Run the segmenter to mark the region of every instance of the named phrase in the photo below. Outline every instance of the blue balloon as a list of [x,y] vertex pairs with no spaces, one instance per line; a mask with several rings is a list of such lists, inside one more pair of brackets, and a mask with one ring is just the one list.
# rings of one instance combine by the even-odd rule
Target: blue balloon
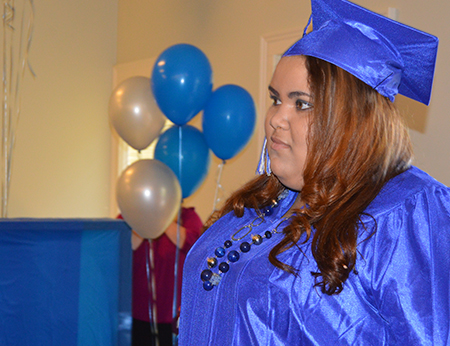
[[203,132],[207,143],[210,148],[217,157],[223,160],[231,159],[243,149],[250,139],[254,131],[256,120],[256,111],[254,102],[250,94],[240,86],[229,84],[220,87],[213,92],[204,109],[202,122]]
[[196,191],[207,176],[210,163],[210,154],[208,146],[201,131],[194,127],[189,125],[182,126],[174,126],[165,131],[159,138],[155,147],[154,158],[164,163],[171,168],[177,177],[180,183],[182,192],[182,197],[186,198]]
[[153,93],[159,107],[167,118],[177,125],[184,125],[203,109],[212,91],[212,68],[206,56],[200,49],[188,44],[177,44],[163,51],[157,59],[153,68],[151,80]]

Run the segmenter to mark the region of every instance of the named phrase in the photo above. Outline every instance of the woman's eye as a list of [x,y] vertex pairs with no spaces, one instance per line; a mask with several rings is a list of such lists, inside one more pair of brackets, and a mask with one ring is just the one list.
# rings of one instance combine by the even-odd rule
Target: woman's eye
[[280,105],[281,103],[281,102],[278,98],[274,96],[270,96],[270,98],[272,101],[273,105]]
[[311,103],[301,100],[297,100],[296,102],[296,106],[298,110],[307,110],[313,108],[313,105]]

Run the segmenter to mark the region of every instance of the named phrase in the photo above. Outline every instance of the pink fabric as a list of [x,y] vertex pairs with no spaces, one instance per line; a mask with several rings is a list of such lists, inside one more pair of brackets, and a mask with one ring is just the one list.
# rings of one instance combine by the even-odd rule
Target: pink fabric
[[[156,290],[157,323],[172,323],[172,312],[174,281],[174,271],[176,247],[164,233],[162,236],[152,241],[154,257],[154,270]],[[148,282],[146,268],[146,253],[149,249],[149,244],[148,240],[144,240],[138,248],[133,253],[133,281],[132,304],[132,314],[133,318],[145,321],[149,321],[149,297]],[[182,224],[186,229],[186,237],[184,245],[180,250],[179,254],[178,277],[178,309],[180,305],[181,295],[181,283],[183,266],[187,253],[191,247],[198,238],[202,227],[202,222],[194,208],[182,208],[181,217]]]

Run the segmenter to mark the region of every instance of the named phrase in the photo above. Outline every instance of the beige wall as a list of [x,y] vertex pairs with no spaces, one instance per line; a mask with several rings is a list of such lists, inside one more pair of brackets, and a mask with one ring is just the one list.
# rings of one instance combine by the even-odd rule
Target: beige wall
[[[296,1],[227,1],[208,0],[182,1],[127,1],[119,1],[118,58],[118,64],[136,60],[155,57],[168,47],[177,43],[190,43],[202,49],[209,59],[214,72],[214,88],[230,83],[237,84],[247,89],[258,103],[259,74],[260,70],[260,35],[302,27],[309,17],[309,3]],[[261,145],[255,133],[252,141],[245,150],[225,164],[221,181],[226,196],[254,176]],[[185,201],[185,205],[192,205],[196,207],[202,219],[206,220],[213,207],[218,165],[220,161],[213,156],[209,174],[204,184],[190,197]],[[198,115],[193,121],[194,126],[201,127],[201,119]]]
[[413,115],[415,111],[420,112],[420,116],[416,115],[411,133],[415,149],[416,159],[416,164],[447,185],[450,186],[450,118],[449,113],[450,99],[448,94],[450,85],[450,36],[450,24],[448,17],[450,10],[450,2],[446,0],[433,1],[419,0],[398,0],[398,6],[401,11],[401,19],[410,25],[415,26],[434,34],[440,39],[431,105],[427,108],[420,105],[413,109],[408,107],[409,113]]
[[[169,0],[161,1],[127,0],[93,0],[67,1],[47,0],[36,2],[35,30],[30,59],[37,76],[35,80],[27,75],[23,89],[22,113],[17,134],[9,209],[9,217],[102,217],[114,214],[110,209],[110,162],[110,130],[107,114],[107,102],[111,92],[113,64],[153,58],[170,45],[183,42],[194,44],[204,51],[213,66],[215,87],[228,83],[238,84],[249,90],[258,104],[259,100],[260,41],[262,35],[302,28],[310,13],[309,2],[305,0]],[[446,17],[450,10],[450,3],[446,0],[383,0],[377,1],[357,0],[357,3],[383,13],[389,7],[397,7],[400,12],[399,20],[437,35],[441,39],[432,104],[427,108],[411,102],[406,104],[413,130],[412,134],[417,155],[417,164],[450,186],[450,162],[447,157],[450,146],[447,93],[450,68],[447,63],[450,59],[450,25]],[[227,194],[253,176],[260,145],[257,135],[246,150],[225,165],[222,183]],[[204,220],[212,209],[217,163],[216,159],[212,164],[210,175],[204,185],[186,202],[198,207]],[[193,121],[199,126],[200,118]]]
[[[118,53],[118,62],[123,63],[155,57],[168,47],[177,43],[190,43],[202,49],[208,57],[213,67],[215,88],[226,83],[233,83],[243,86],[253,95],[255,102],[259,103],[260,41],[261,36],[282,31],[303,28],[310,14],[310,5],[308,0],[285,0],[281,1],[265,0],[199,0],[185,1],[171,0],[161,1],[119,0]],[[380,13],[387,12],[388,6],[399,9],[399,21],[437,35],[441,39],[434,91],[431,106],[427,108],[413,101],[399,100],[411,126],[411,130],[417,156],[416,164],[450,186],[450,162],[446,155],[450,148],[450,121],[448,117],[448,98],[446,94],[450,77],[450,68],[446,61],[450,60],[450,25],[445,15],[450,13],[450,3],[446,0],[425,1],[421,0],[383,0],[375,2],[368,0],[356,0],[355,2]],[[260,148],[259,138],[256,134],[246,150],[226,164],[221,182],[228,194],[254,175]],[[185,202],[196,206],[204,220],[211,211],[213,203],[217,165],[219,161],[215,160],[212,165],[209,177],[197,192]],[[263,118],[264,110],[259,109],[259,116]],[[200,124],[200,119],[195,119],[194,123]]]
[[[114,0],[88,0],[70,1],[46,0],[35,2],[35,27],[30,56],[30,62],[37,76],[34,80],[28,73],[22,87],[22,109],[17,132],[17,143],[13,157],[13,166],[9,207],[9,217],[109,217],[110,131],[107,112],[107,104],[111,91],[113,66],[116,62],[117,30],[117,15],[118,3]],[[17,6],[28,1],[16,1]],[[17,12],[19,20],[21,12]]]

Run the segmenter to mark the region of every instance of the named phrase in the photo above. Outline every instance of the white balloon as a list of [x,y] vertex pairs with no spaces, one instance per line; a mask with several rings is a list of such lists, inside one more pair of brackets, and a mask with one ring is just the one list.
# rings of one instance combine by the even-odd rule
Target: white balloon
[[176,176],[168,166],[157,160],[149,160],[138,160],[125,169],[118,180],[116,196],[120,211],[124,219],[132,229],[144,238],[155,239],[161,235],[175,218],[181,205],[181,188]]
[[121,138],[128,144],[137,150],[141,150],[147,148],[153,140],[157,138],[165,123],[166,118],[157,105],[151,89],[151,84],[150,79],[142,76],[136,76],[127,79],[117,86],[110,97],[109,104],[109,114],[111,123]]

